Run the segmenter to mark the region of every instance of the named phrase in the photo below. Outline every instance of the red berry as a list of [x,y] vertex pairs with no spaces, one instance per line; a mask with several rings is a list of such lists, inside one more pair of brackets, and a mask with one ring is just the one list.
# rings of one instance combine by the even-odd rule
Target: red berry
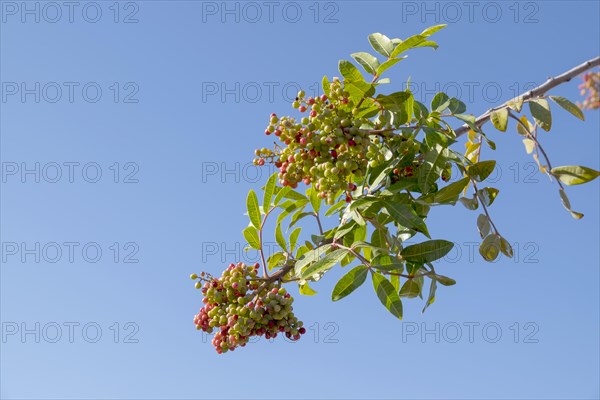
[[321,97],[321,101],[325,102],[327,99],[327,97],[324,93]]
[[348,141],[348,145],[352,147],[355,146],[356,146],[356,142],[352,139],[351,139]]
[[263,159],[259,159],[258,164],[259,166],[263,166],[265,164],[265,160]]
[[265,135],[269,135],[272,133],[267,129],[265,129]]
[[307,108],[305,105],[303,105],[299,107],[299,111],[303,113],[304,112],[308,109]]

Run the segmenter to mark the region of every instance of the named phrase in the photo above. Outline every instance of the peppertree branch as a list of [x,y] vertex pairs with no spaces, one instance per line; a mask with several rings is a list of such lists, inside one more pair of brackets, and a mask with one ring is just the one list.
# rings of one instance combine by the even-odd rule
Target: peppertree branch
[[[542,96],[550,90],[559,85],[568,81],[582,73],[590,69],[600,65],[600,55],[583,63],[555,77],[551,77],[541,85],[531,90],[524,93],[517,97],[521,97],[525,101]],[[475,125],[479,128],[489,120],[493,112],[508,107],[508,101],[501,105],[487,111],[476,119]],[[464,125],[455,130],[456,137],[466,134],[470,129],[468,125]]]

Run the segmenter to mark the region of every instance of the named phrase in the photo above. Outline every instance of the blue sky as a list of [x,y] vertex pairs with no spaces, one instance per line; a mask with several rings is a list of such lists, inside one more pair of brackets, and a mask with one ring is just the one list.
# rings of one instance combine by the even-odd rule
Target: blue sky
[[[456,250],[438,265],[439,272],[457,279],[457,286],[439,289],[436,303],[422,316],[420,300],[406,303],[404,321],[395,320],[379,303],[369,283],[341,302],[330,302],[331,290],[344,271],[338,267],[313,287],[320,293],[313,297],[296,296],[295,311],[310,329],[299,343],[261,341],[221,357],[191,324],[201,300],[188,275],[203,270],[216,274],[233,259],[251,261],[255,255],[242,253],[246,191],[259,188],[269,175],[250,166],[254,149],[272,143],[262,134],[269,114],[290,112],[287,101],[301,85],[311,95],[324,74],[337,75],[337,62],[355,51],[371,51],[366,36],[374,31],[403,39],[439,22],[450,25],[436,36],[440,49],[417,49],[391,72],[391,90],[402,87],[410,76],[417,98],[427,103],[441,89],[462,99],[475,115],[600,53],[599,3],[595,1],[446,2],[345,1],[323,2],[203,2],[197,1],[77,2],[71,8],[60,3],[2,1],[0,40],[2,201],[1,206],[1,397],[8,398],[599,398],[599,183],[569,188],[572,206],[587,216],[576,222],[562,209],[556,187],[535,169],[513,127],[506,133],[491,133],[499,149],[483,153],[498,160],[497,172],[490,178],[501,193],[491,210],[502,233],[512,242],[517,256],[490,264],[481,260],[473,246],[479,239],[475,224],[477,214],[460,207],[434,210],[429,221],[432,236],[457,242]],[[541,137],[555,165],[581,164],[599,169],[599,112],[587,112],[585,124],[555,107],[553,130]],[[577,100],[579,79],[557,88],[553,93]]]

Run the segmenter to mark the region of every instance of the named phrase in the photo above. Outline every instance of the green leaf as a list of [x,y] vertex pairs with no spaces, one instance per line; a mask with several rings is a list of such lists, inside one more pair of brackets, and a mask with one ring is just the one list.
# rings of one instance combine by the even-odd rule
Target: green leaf
[[419,169],[418,184],[424,194],[428,193],[430,191],[431,187],[439,177],[442,172],[447,160],[448,154],[448,150],[436,144],[436,147],[425,154],[423,162]]
[[376,72],[378,76],[381,76],[384,72],[397,63],[405,58],[406,57],[401,57],[403,58],[393,58],[388,60],[384,62],[378,67]]
[[418,47],[426,41],[426,36],[422,35],[414,35],[399,43],[393,50],[391,54],[391,59],[406,51],[410,49]]
[[428,299],[422,311],[423,314],[427,308],[432,304],[434,303],[437,286],[436,280],[432,279],[431,281]]
[[460,100],[456,98],[451,98],[450,100],[450,104],[448,108],[452,114],[461,114],[465,112],[466,112],[466,107],[465,103]]
[[305,284],[299,285],[299,290],[300,294],[307,296],[312,296],[316,294],[317,294],[317,292],[311,288],[307,282],[303,283]]
[[585,120],[584,114],[578,106],[567,99],[563,97],[557,96],[548,96],[561,107],[573,115],[581,120]]
[[579,219],[583,218],[584,214],[574,211],[571,209],[571,205],[567,195],[563,188],[559,188],[559,194],[563,205],[571,214],[573,218],[578,219]]
[[493,203],[499,192],[499,190],[495,188],[487,187],[484,188],[479,190],[478,190],[477,194],[482,203],[486,206],[490,206]]
[[342,208],[347,204],[345,201],[346,200],[341,200],[332,206],[325,212],[325,216],[329,216],[333,214],[335,212]]
[[535,143],[533,140],[529,139],[523,139],[523,143],[524,143],[527,154],[531,154],[535,148]]
[[374,50],[383,55],[390,58],[391,54],[394,49],[394,45],[390,39],[386,36],[380,33],[374,33],[368,36],[369,41]]
[[387,228],[383,227],[379,228],[376,228],[373,232],[371,236],[371,242],[374,247],[383,248],[388,248],[387,243],[386,236]]
[[429,233],[426,225],[422,218],[419,217],[411,207],[405,204],[399,204],[383,200],[383,205],[393,219],[398,223],[406,228],[413,229],[424,234],[425,236],[429,237]]
[[401,297],[414,298],[420,295],[421,293],[421,287],[418,283],[418,282],[413,279],[408,279],[402,286],[400,290],[399,295]]
[[431,105],[431,110],[434,111],[442,112],[443,111],[450,106],[450,99],[445,93],[441,92],[440,92],[436,94],[432,100]]
[[454,279],[441,275],[436,274],[435,276],[435,280],[436,280],[441,284],[445,286],[451,286],[456,284],[456,282]]
[[276,252],[272,254],[272,255],[268,257],[267,262],[267,266],[269,270],[269,271],[276,267],[280,266],[286,259],[286,257],[283,252]]
[[482,239],[484,238],[490,233],[491,227],[489,219],[485,214],[480,214],[477,219],[477,225],[480,235]]
[[556,176],[560,181],[567,185],[576,185],[586,183],[595,180],[599,175],[600,177],[600,172],[590,168],[582,166],[562,166],[560,167],[556,167],[551,170],[552,175]]
[[290,223],[288,229],[292,227],[302,219],[308,216],[311,216],[315,214],[312,212],[303,212],[303,208],[302,208],[298,210],[297,210],[290,220]]
[[470,180],[468,177],[462,179],[446,186],[434,194],[432,199],[434,203],[447,204],[453,204],[457,201],[460,194],[465,188],[469,184]]
[[495,260],[498,256],[500,252],[501,247],[501,243],[500,236],[495,234],[491,234],[486,236],[480,245],[479,250],[480,253],[485,260],[490,262]]
[[339,227],[337,229],[334,235],[334,239],[338,239],[343,237],[351,232],[356,229],[358,225],[355,221],[350,221]]
[[322,83],[321,81],[323,91],[328,97],[330,93],[330,83],[326,75],[322,78]]
[[512,247],[508,241],[503,237],[500,237],[500,249],[503,254],[508,257],[511,258],[513,257],[513,251]]
[[[300,273],[305,267],[311,263],[315,262],[317,260],[331,248],[331,244],[327,244],[322,246],[315,248],[307,252],[300,258],[296,262],[294,267],[296,275],[300,275]],[[308,241],[307,244],[311,244]]]
[[250,246],[251,248],[259,250],[261,247],[257,229],[253,226],[249,226],[243,230],[243,235],[246,240]]
[[351,293],[359,287],[365,282],[368,270],[363,264],[354,268],[347,273],[338,281],[333,290],[332,295],[332,301],[337,301],[345,297]]
[[329,253],[314,263],[310,265],[300,273],[300,279],[306,279],[311,277],[312,275],[323,272],[331,268],[341,261],[345,256],[347,252],[345,249],[338,249]]
[[381,65],[377,58],[370,54],[365,52],[357,52],[350,55],[361,65],[362,65],[366,72],[373,75],[377,75],[377,68]]
[[451,242],[444,240],[430,240],[424,242],[406,247],[402,250],[400,254],[405,260],[416,263],[425,263],[434,261],[443,257],[453,248],[454,244]]
[[398,42],[392,53],[392,58],[403,52],[409,49],[414,48],[423,47],[427,46],[437,48],[438,47],[436,43],[432,41],[427,41],[426,39],[433,34],[446,26],[445,24],[430,27],[424,30],[421,34],[410,37],[403,41],[393,39]]
[[446,27],[448,25],[446,24],[441,24],[433,26],[432,26],[425,29],[421,34],[423,36],[428,37],[442,29]]
[[517,131],[520,135],[528,137],[532,132],[533,131],[533,127],[525,115],[524,115],[518,120],[522,123],[517,123],[516,127]]
[[382,254],[374,258],[371,262],[374,268],[385,271],[404,271],[404,264],[395,257],[386,254]]
[[364,82],[364,78],[358,69],[350,62],[346,60],[339,60],[339,70],[342,75],[345,79],[346,82]]
[[320,209],[322,199],[319,197],[317,191],[313,188],[311,188],[307,190],[307,195],[310,201],[312,207],[316,214],[317,213],[318,213]]
[[398,91],[400,92],[395,92],[388,95],[379,94],[377,97],[377,102],[387,110],[395,112],[400,112],[406,109],[406,101],[412,97],[412,93],[405,91]]
[[301,227],[298,227],[292,231],[289,238],[290,250],[291,253],[293,253],[296,246],[299,235],[301,231]]
[[490,118],[495,128],[502,132],[505,132],[507,128],[508,122],[508,118],[509,114],[508,109],[504,108],[495,111],[491,114]]
[[273,173],[275,174],[271,175],[267,182],[265,186],[263,201],[263,209],[266,213],[269,208],[270,210],[272,197],[273,195],[277,180],[277,173]]
[[277,188],[276,186],[276,190],[279,189],[276,194],[273,204],[276,205],[278,205],[281,200],[291,191],[291,188],[288,186],[281,188]]
[[459,200],[467,209],[471,210],[475,210],[478,208],[479,204],[476,196],[474,194],[473,198],[469,198],[465,197],[459,199]]
[[286,251],[287,251],[287,244],[284,236],[283,235],[280,223],[276,225],[275,235],[276,241],[281,248]]
[[521,112],[521,111],[523,104],[523,98],[521,97],[517,97],[507,102],[508,107],[509,107],[517,112]]
[[258,199],[256,193],[252,190],[250,190],[247,197],[247,208],[249,217],[252,224],[256,229],[260,229],[261,225],[261,214],[259,206]]
[[397,275],[391,275],[390,277],[390,281],[396,293],[399,293],[400,287],[400,277]]
[[546,131],[550,131],[552,123],[552,119],[549,104],[547,100],[543,99],[534,99],[529,101],[529,106],[531,114],[536,122],[540,127]]
[[399,319],[402,319],[402,303],[399,296],[395,290],[393,285],[382,275],[376,272],[372,272],[372,281],[374,289],[381,303],[395,316]]
[[472,165],[468,169],[468,175],[478,182],[484,181],[493,171],[496,165],[496,160],[487,160],[486,161],[482,161]]
[[[351,99],[358,100],[363,98],[366,96],[372,96],[375,92],[375,88],[373,84],[367,83],[363,81],[357,81],[349,82],[344,82],[344,87],[349,93]],[[360,112],[355,117],[357,118],[369,114],[369,117],[377,113],[378,109],[375,103],[374,105],[372,99],[368,99],[363,105]]]

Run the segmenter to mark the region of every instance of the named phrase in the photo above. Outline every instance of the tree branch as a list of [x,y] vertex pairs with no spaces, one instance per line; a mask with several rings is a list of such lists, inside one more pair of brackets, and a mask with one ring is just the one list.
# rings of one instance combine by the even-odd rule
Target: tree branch
[[[524,93],[519,96],[525,101],[542,96],[550,90],[557,86],[570,80],[580,74],[596,66],[600,65],[600,56],[589,60],[555,77],[551,77],[543,84],[529,91]],[[489,110],[476,119],[475,125],[479,128],[489,120],[491,115],[495,111],[508,107],[507,101],[505,103]],[[464,125],[455,130],[456,137],[466,134],[470,128],[466,125]]]

